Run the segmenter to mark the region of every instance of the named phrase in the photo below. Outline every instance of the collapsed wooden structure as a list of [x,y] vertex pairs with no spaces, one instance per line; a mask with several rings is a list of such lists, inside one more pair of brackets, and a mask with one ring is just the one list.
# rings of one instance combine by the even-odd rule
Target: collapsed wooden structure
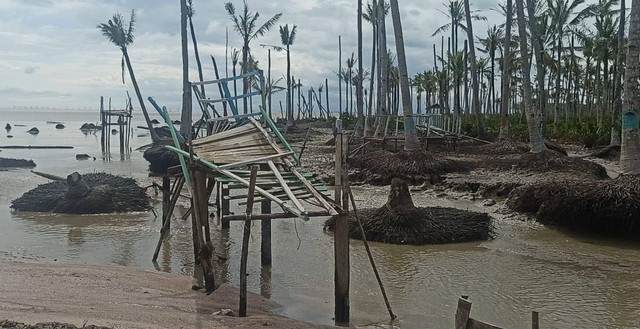
[[130,155],[130,139],[132,134],[131,125],[132,113],[133,109],[130,97],[127,98],[127,102],[123,110],[115,110],[111,108],[111,100],[109,99],[108,109],[105,109],[103,96],[100,99],[100,115],[101,123],[100,127],[101,131],[101,149],[107,160],[110,156],[112,127],[117,127],[117,129],[112,129],[117,132],[119,136],[119,148],[122,160]]
[[[149,99],[171,129],[173,145],[164,147],[180,156],[180,166],[163,178],[163,226],[159,243],[154,256],[155,261],[165,233],[169,229],[172,209],[184,185],[190,191],[195,265],[194,286],[204,287],[209,291],[215,289],[213,273],[212,248],[209,220],[210,198],[215,190],[215,216],[222,224],[222,230],[228,229],[230,221],[245,220],[245,235],[253,220],[261,221],[262,236],[261,245],[263,266],[271,266],[271,220],[281,218],[298,218],[305,220],[320,216],[335,216],[340,227],[336,227],[336,310],[335,319],[337,324],[349,324],[349,247],[347,231],[347,214],[343,209],[339,192],[333,200],[323,183],[315,178],[315,174],[298,172],[299,158],[266,112],[263,72],[258,70],[240,76],[192,83],[192,88],[202,113],[201,118],[192,124],[192,138],[180,135],[173,125],[165,108],[159,106],[153,99]],[[261,88],[241,95],[231,95],[227,83],[240,79],[255,80]],[[238,101],[246,102],[259,95],[259,111],[240,114],[236,105]],[[231,215],[231,200],[239,206],[248,205],[244,215]],[[219,98],[205,98],[204,85],[219,91]],[[221,104],[233,114],[225,117],[215,108],[216,104]],[[261,204],[261,213],[253,214],[252,210],[254,201]],[[336,172],[340,173],[342,160],[336,159]],[[246,262],[245,247],[243,242],[243,262]],[[272,213],[272,203],[280,210]],[[241,293],[241,317],[243,314],[243,302]],[[172,177],[175,181],[172,188],[170,181]],[[337,173],[337,182],[342,175]],[[240,291],[246,291],[246,286]],[[246,313],[246,298],[244,308]]]

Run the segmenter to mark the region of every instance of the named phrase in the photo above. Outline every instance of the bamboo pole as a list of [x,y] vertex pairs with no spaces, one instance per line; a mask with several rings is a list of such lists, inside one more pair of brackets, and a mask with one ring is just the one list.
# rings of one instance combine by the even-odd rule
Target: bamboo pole
[[251,220],[253,209],[253,202],[256,184],[258,166],[254,165],[251,170],[251,175],[249,183],[249,187],[247,196],[248,200],[245,214],[246,218],[244,225],[241,256],[240,281],[240,294],[239,317],[246,317],[247,313],[247,264],[249,241],[251,226]]

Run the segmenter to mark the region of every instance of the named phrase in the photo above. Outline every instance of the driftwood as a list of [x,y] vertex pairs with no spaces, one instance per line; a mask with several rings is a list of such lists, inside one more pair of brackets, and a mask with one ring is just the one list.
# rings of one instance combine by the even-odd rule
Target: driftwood
[[58,176],[46,173],[36,171],[32,170],[31,172],[39,176],[56,181],[60,181],[65,180],[65,178]]
[[0,157],[0,168],[31,168],[36,167],[36,165],[32,160],[18,159],[8,158],[4,158]]

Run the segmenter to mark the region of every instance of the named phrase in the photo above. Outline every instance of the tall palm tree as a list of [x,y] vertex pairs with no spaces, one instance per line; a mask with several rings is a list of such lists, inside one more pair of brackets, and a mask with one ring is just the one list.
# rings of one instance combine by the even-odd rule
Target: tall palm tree
[[479,48],[480,51],[488,54],[490,62],[491,70],[491,74],[489,87],[490,91],[489,91],[491,98],[491,113],[495,113],[496,94],[495,85],[495,65],[496,53],[500,46],[501,41],[504,37],[502,29],[498,28],[495,24],[487,30],[487,37],[479,39],[480,43],[484,48]]
[[188,53],[187,20],[187,5],[186,0],[181,0],[181,42],[182,64],[182,73],[183,71],[182,80],[183,84],[182,103],[182,111],[180,129],[181,133],[190,137],[191,138],[190,134],[192,126],[192,111],[191,104],[192,106],[189,76]]
[[402,100],[404,120],[404,126],[405,140],[404,149],[410,151],[420,149],[420,145],[417,137],[411,102],[410,88],[409,83],[406,59],[402,27],[400,14],[398,0],[391,0],[390,3],[395,37],[396,51],[397,53],[400,85]]
[[[231,52],[232,66],[232,73],[234,77],[237,75],[236,68],[237,63],[238,65],[239,59],[239,51],[235,48],[233,48]],[[234,95],[237,95],[237,79],[234,79],[233,81]],[[233,101],[236,109],[237,111],[237,99]]]
[[536,13],[536,2],[540,3],[542,1],[531,0],[527,0],[527,8],[529,27],[532,40],[532,46],[536,63],[537,98],[538,104],[536,110],[540,132],[545,139],[546,135],[546,106],[547,100],[545,86],[545,75],[546,73],[543,60],[546,54],[543,47],[542,34],[539,22]]
[[472,87],[472,107],[476,117],[476,121],[478,128],[478,134],[483,135],[485,131],[483,116],[482,117],[479,95],[479,87],[477,63],[475,52],[475,38],[473,32],[472,15],[470,9],[469,0],[464,0],[465,13],[467,28],[466,30],[468,39],[470,44],[469,51],[469,59],[471,67]]
[[[257,22],[260,15],[256,12],[254,13],[249,11],[248,5],[246,0],[244,0],[244,7],[242,13],[236,16],[236,12],[234,4],[230,2],[225,3],[225,8],[232,21],[235,31],[241,36],[243,41],[242,54],[242,62],[247,64],[250,53],[250,42],[255,39],[266,34],[277,22],[283,14],[279,13],[269,19],[264,23],[258,27]],[[249,82],[247,79],[243,79],[243,94],[247,94],[249,87]],[[243,98],[243,113],[247,115],[248,109],[247,98]],[[242,73],[246,73],[248,72],[243,69]]]
[[358,44],[358,60],[357,82],[356,89],[357,115],[358,121],[357,128],[355,132],[355,136],[362,136],[364,129],[364,104],[363,85],[364,81],[363,70],[363,55],[362,51],[363,43],[363,30],[362,26],[363,14],[363,7],[362,0],[358,0],[357,11],[357,22]]
[[[122,68],[123,78],[125,63],[142,111],[153,142],[156,143],[160,142],[160,138],[154,130],[150,119],[137,82],[128,53],[128,46],[134,42],[135,11],[132,9],[129,23],[125,24],[122,15],[118,13],[114,14],[112,18],[106,23],[101,23],[96,26],[110,42],[120,48],[123,55]],[[127,24],[127,28],[123,27]]]
[[[373,105],[374,87],[374,82],[378,80],[378,89],[380,88],[379,83],[380,78],[378,66],[377,77],[378,79],[374,79],[373,76],[376,72],[376,64],[378,61],[376,55],[378,48],[379,38],[378,40],[379,34],[378,32],[380,19],[378,0],[373,0],[367,4],[365,12],[362,15],[364,20],[368,21],[372,26],[372,50],[371,69],[372,79],[370,79],[369,96],[369,111],[368,115],[371,115]],[[365,134],[371,133],[371,128],[369,125],[369,119],[365,119]],[[383,15],[386,16],[389,9],[388,4],[385,3]]]
[[527,119],[527,126],[529,134],[530,152],[537,153],[546,150],[546,147],[537,124],[536,116],[532,106],[531,97],[531,85],[530,78],[529,57],[527,40],[526,21],[524,13],[524,6],[522,0],[516,0],[518,28],[519,32],[520,54],[522,76],[523,98],[523,104]]
[[351,58],[347,58],[346,64],[347,66],[347,79],[349,80],[345,80],[346,83],[350,90],[349,93],[351,96],[350,100],[348,100],[347,105],[348,110],[349,108],[349,114],[353,116],[353,98],[352,94],[353,88],[353,68],[355,64],[356,60],[354,57],[356,55],[352,52]]
[[621,79],[624,66],[623,60],[624,58],[624,53],[623,49],[625,40],[624,34],[625,28],[625,0],[620,0],[620,15],[616,48],[616,68],[614,74],[614,103],[612,115],[612,123],[610,143],[612,145],[620,145],[620,128],[617,123],[620,118],[619,118],[622,107]]
[[640,169],[640,134],[638,120],[638,109],[640,105],[640,85],[639,87],[640,70],[640,0],[632,0],[627,48],[625,80],[624,85],[624,98],[622,118],[622,139],[620,161],[624,173],[637,173]]
[[291,127],[294,126],[293,113],[293,98],[291,90],[291,69],[290,50],[290,46],[294,43],[296,35],[297,26],[295,24],[291,30],[289,29],[289,25],[287,24],[279,27],[281,42],[284,47],[286,51],[287,59],[287,93],[288,97],[287,102],[287,127]]
[[383,0],[378,2],[378,23],[377,27],[378,37],[378,56],[379,69],[378,98],[377,120],[378,122],[374,136],[378,136],[383,133],[383,128],[386,121],[386,117],[388,114],[388,95],[389,87],[388,83],[389,61],[388,63],[389,54],[387,50],[386,32],[385,9],[384,11],[385,4]]

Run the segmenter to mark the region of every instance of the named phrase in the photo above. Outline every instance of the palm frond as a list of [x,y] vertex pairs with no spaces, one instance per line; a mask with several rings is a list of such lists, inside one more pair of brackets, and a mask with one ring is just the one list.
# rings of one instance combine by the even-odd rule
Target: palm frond
[[282,15],[282,13],[278,13],[265,22],[259,29],[257,29],[250,39],[253,39],[259,36],[263,36],[275,25]]

